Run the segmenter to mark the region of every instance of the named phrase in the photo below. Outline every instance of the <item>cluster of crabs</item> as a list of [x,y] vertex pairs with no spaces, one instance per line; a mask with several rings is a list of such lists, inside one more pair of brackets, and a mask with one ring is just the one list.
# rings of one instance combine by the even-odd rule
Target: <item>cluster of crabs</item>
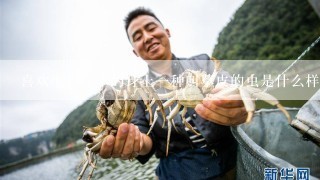
[[[82,169],[78,179],[81,179],[88,166],[92,167],[89,177],[91,177],[96,166],[96,155],[99,151],[103,140],[107,135],[115,135],[120,124],[125,123],[129,123],[133,117],[138,99],[143,101],[150,116],[150,127],[149,134],[158,118],[159,112],[168,128],[167,148],[166,151],[168,155],[171,131],[171,127],[174,126],[173,119],[178,113],[181,113],[183,124],[197,135],[197,133],[186,120],[185,116],[187,112],[187,108],[193,108],[203,100],[205,96],[209,94],[214,88],[214,83],[221,68],[220,61],[213,58],[214,63],[214,70],[212,74],[208,74],[202,71],[188,70],[185,71],[178,77],[183,78],[190,78],[194,79],[193,83],[188,83],[178,86],[165,79],[160,79],[150,84],[146,81],[140,80],[129,81],[118,88],[108,85],[104,85],[99,95],[99,101],[96,110],[97,117],[100,121],[99,125],[95,127],[84,127],[83,139],[86,143],[84,154],[85,158],[82,164]],[[213,95],[222,97],[233,94],[240,94],[245,107],[248,114],[246,122],[250,122],[253,116],[255,109],[255,99],[259,99],[279,108],[285,115],[290,123],[291,119],[288,113],[275,97],[257,88],[252,87],[248,85],[243,85],[232,84]],[[165,88],[167,93],[157,93],[158,88]],[[170,108],[170,113],[166,116],[165,109]],[[157,106],[156,111],[152,112],[152,106]],[[176,102],[176,106],[171,110],[171,106]]]

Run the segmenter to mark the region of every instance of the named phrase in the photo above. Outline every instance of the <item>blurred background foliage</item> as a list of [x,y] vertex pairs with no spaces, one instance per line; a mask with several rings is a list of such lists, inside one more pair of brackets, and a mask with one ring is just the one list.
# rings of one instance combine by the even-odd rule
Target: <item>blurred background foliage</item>
[[[294,60],[320,36],[320,19],[315,12],[307,0],[302,1],[298,0],[285,1],[281,0],[246,0],[242,6],[238,9],[231,20],[223,30],[219,34],[218,42],[215,46],[212,55],[217,58],[223,60],[223,66],[228,72],[237,73],[247,77],[252,73],[256,73],[268,72],[268,74],[280,74],[284,69],[290,65],[293,61],[285,61],[282,63],[272,60]],[[301,60],[320,60],[320,45],[316,44]],[[303,100],[286,100],[281,102],[283,105],[291,107],[300,107],[307,101]],[[298,62],[290,73],[297,72],[297,70],[303,71],[303,69],[308,69],[308,67],[304,67]],[[265,103],[258,101],[257,108],[271,107]],[[240,60],[256,60],[263,61],[257,64],[253,63],[246,63]],[[310,63],[306,65],[310,67],[317,65]]]
[[65,146],[78,140],[82,138],[83,130],[83,126],[91,127],[96,126],[101,123],[100,122],[96,116],[96,106],[98,102],[97,100],[93,100],[93,99],[97,99],[96,96],[92,98],[91,98],[78,107],[69,114],[63,122],[57,129],[55,135],[53,136],[53,140],[58,148]]

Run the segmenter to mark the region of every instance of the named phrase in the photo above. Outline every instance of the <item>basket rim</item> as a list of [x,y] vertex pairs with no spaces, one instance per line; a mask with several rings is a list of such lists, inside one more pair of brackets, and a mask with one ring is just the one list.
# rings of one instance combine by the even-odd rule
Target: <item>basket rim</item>
[[[235,126],[231,127],[231,131],[233,135],[241,147],[242,148],[246,150],[249,154],[262,163],[268,167],[275,168],[273,167],[282,168],[284,167],[289,168],[293,168],[295,173],[296,173],[296,171],[297,167],[290,163],[282,159],[271,154],[265,150],[260,146],[253,141],[245,132],[241,127],[241,125],[237,125],[239,126]],[[276,109],[261,109],[255,112],[255,114],[258,114],[268,112],[270,113],[275,112],[281,112],[280,110]],[[287,111],[297,111],[301,108],[286,108]],[[318,179],[311,175],[310,174],[310,179]]]

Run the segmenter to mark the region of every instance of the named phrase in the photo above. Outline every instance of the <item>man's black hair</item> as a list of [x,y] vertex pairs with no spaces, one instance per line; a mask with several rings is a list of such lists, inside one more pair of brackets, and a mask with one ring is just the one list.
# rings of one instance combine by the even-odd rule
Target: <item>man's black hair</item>
[[128,35],[128,32],[127,31],[129,26],[132,21],[133,20],[139,16],[143,15],[147,15],[153,17],[162,25],[161,21],[160,21],[154,13],[149,9],[147,9],[143,7],[139,7],[135,9],[128,13],[128,14],[124,20],[125,24],[125,28],[128,38],[130,39]]

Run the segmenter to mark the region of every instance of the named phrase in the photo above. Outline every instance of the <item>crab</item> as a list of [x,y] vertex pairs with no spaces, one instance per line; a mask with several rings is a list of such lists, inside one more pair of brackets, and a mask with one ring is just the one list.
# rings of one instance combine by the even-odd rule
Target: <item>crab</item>
[[[236,94],[240,94],[241,100],[242,100],[246,110],[248,114],[247,116],[246,123],[250,123],[253,117],[255,110],[255,99],[259,99],[273,106],[275,106],[280,110],[281,110],[286,117],[289,123],[291,123],[291,118],[289,114],[286,110],[274,96],[265,92],[260,89],[248,85],[228,84],[223,84],[224,88],[220,91],[214,94],[213,94],[209,96],[216,97],[224,99],[222,98],[225,96]],[[251,77],[249,77],[247,81],[249,81]]]
[[101,90],[99,94],[99,101],[96,108],[96,115],[100,122],[99,126],[93,127],[84,127],[84,130],[82,139],[87,142],[84,153],[85,157],[84,161],[82,163],[82,169],[77,179],[81,179],[84,173],[89,165],[93,168],[89,174],[88,179],[92,177],[94,169],[96,168],[96,155],[99,151],[104,138],[108,135],[115,135],[120,124],[125,123],[129,123],[133,116],[135,111],[138,98],[141,97],[146,107],[149,112],[150,124],[152,123],[153,115],[151,107],[156,102],[164,118],[165,114],[162,107],[162,103],[157,95],[150,86],[146,86],[143,82],[139,81],[133,81],[129,80],[127,85],[123,85],[119,90],[114,87],[109,85],[104,85]]
[[[167,101],[163,103],[163,109],[169,108],[170,112],[164,121],[163,127],[167,121],[168,129],[166,151],[166,155],[168,155],[169,149],[170,138],[172,126],[176,128],[174,124],[173,119],[180,111],[182,107],[181,115],[184,125],[194,133],[198,135],[199,133],[195,131],[191,125],[186,121],[187,108],[194,108],[201,103],[205,96],[215,96],[221,98],[229,95],[236,94],[240,94],[241,100],[243,101],[245,108],[248,113],[246,121],[248,123],[251,121],[255,110],[255,99],[260,99],[274,106],[276,106],[284,113],[290,123],[291,119],[290,116],[283,106],[279,102],[276,98],[269,94],[264,92],[260,89],[245,85],[230,84],[223,89],[217,93],[213,94],[212,91],[215,88],[214,83],[217,77],[217,75],[221,70],[221,65],[220,61],[214,58],[210,58],[214,63],[214,70],[212,74],[208,74],[202,71],[189,70],[189,69],[185,71],[178,77],[182,83],[178,86],[172,83],[165,79],[160,79],[152,83],[153,88],[156,90],[160,88],[164,88],[169,93],[159,94],[157,95],[162,99],[167,99]],[[155,119],[148,133],[150,133],[156,121],[157,116],[157,112],[161,109],[157,107],[155,114]],[[171,106],[176,103],[175,107],[171,111]]]
[[[214,70],[212,74],[208,74],[203,71],[187,70],[182,73],[178,78],[182,84],[176,85],[171,83],[167,80],[162,78],[152,83],[152,89],[157,90],[160,88],[163,88],[170,91],[170,92],[163,94],[158,94],[159,98],[164,99],[168,99],[161,108],[170,108],[170,114],[164,118],[163,126],[164,128],[166,121],[168,126],[167,142],[166,149],[166,155],[168,155],[169,150],[169,146],[172,126],[176,129],[174,124],[173,119],[179,112],[181,107],[183,107],[181,114],[182,120],[184,125],[194,133],[198,135],[200,134],[194,130],[194,129],[187,121],[185,117],[187,112],[187,108],[194,108],[197,104],[201,103],[202,99],[214,88],[214,82],[221,68],[220,61],[214,58],[210,59],[214,62],[215,66]],[[158,116],[156,111],[162,110],[158,107],[155,112],[154,120],[151,126],[147,135],[149,135],[153,128]],[[171,110],[171,106],[177,101],[177,105]]]

